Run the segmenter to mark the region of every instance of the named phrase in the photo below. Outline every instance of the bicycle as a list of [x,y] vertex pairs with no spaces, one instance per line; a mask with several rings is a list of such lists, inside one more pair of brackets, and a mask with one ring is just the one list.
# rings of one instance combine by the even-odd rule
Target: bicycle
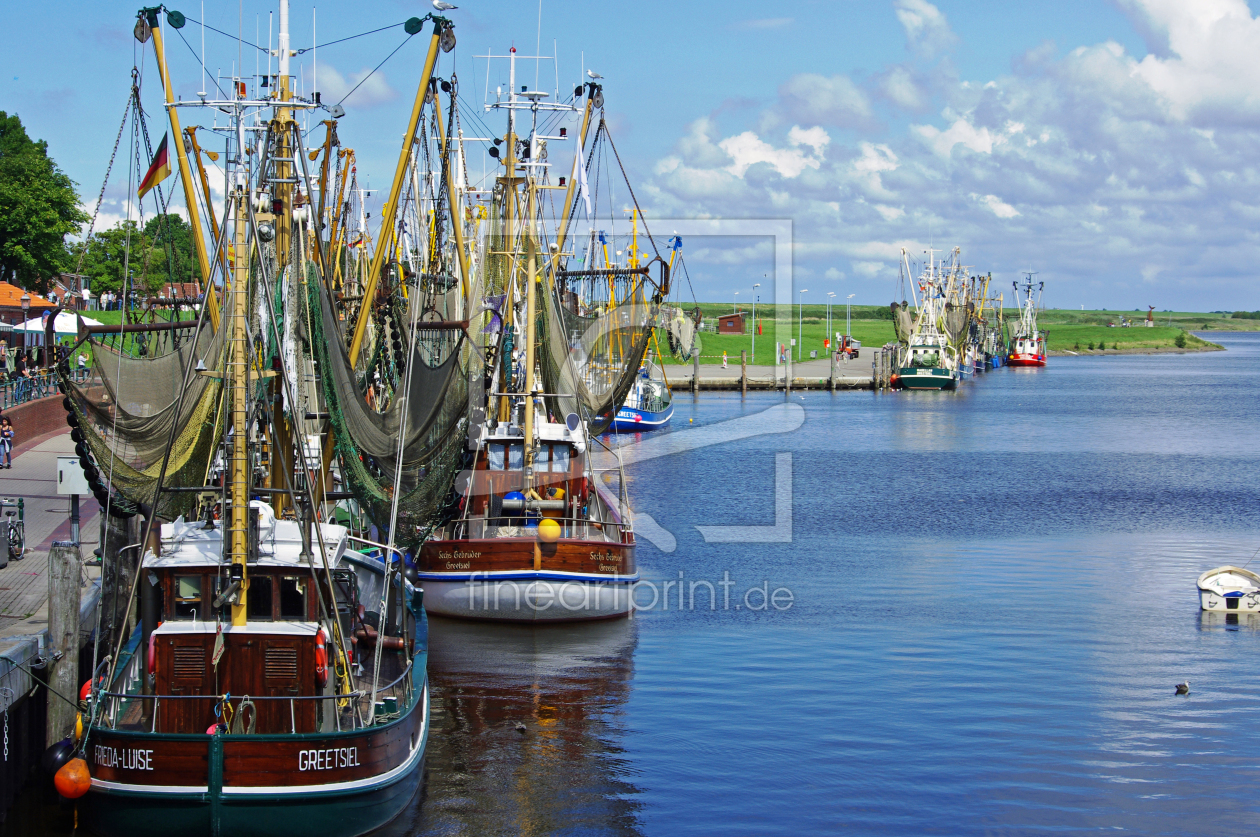
[[0,508],[3,508],[6,519],[6,548],[3,553],[3,563],[0,563],[0,568],[6,567],[10,560],[16,561],[23,559],[25,550],[23,502],[20,498],[15,501],[11,498],[4,498],[0,503]]

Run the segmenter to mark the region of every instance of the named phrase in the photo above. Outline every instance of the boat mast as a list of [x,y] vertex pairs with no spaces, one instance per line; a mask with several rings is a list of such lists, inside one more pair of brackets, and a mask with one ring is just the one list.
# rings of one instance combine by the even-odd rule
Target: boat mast
[[[244,147],[242,142],[238,150],[238,171],[236,188],[233,196],[235,220],[233,248],[234,275],[232,284],[231,359],[228,364],[231,390],[232,418],[232,453],[230,473],[230,558],[233,580],[240,579],[240,590],[232,607],[231,618],[233,627],[245,626],[247,619],[248,491],[248,465],[247,372],[249,360],[247,334],[247,288],[249,269],[249,251],[246,240],[248,188],[244,178],[243,163]],[[236,114],[239,138],[241,114],[239,107]]]
[[[279,208],[275,225],[276,256],[282,276],[292,262],[292,247],[293,205],[298,177],[294,162],[297,146],[293,136],[296,126],[292,108],[284,106],[292,100],[290,64],[289,0],[279,0],[278,63],[278,104],[274,109],[270,134],[274,143],[267,156],[274,161],[274,176],[270,177],[272,193],[272,209]],[[284,491],[293,473],[293,438],[292,427],[279,408],[281,387],[278,377],[270,382],[271,396],[277,403],[272,424],[273,452],[270,463],[269,486],[273,489],[272,502],[276,515],[282,515],[291,498]],[[266,177],[265,171],[259,174]]]
[[[172,86],[165,56],[159,16],[162,6],[141,10],[140,15],[151,31],[155,54],[164,88],[165,103],[174,141],[167,148],[174,148],[187,207],[192,236],[203,280],[205,300],[212,327],[218,330],[220,317],[218,303],[211,280],[210,264],[202,227],[190,166],[187,160]],[[137,26],[137,38],[142,29]],[[178,26],[183,25],[181,16]],[[207,191],[207,202],[211,199]]]

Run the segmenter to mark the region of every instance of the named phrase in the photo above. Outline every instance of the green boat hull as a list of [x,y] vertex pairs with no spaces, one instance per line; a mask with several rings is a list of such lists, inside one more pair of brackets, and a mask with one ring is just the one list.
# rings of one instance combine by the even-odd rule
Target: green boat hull
[[157,800],[152,794],[92,793],[85,798],[85,821],[90,823],[92,832],[103,837],[122,835],[129,837],[170,837],[174,835],[221,835],[225,837],[358,837],[386,825],[400,813],[415,795],[423,773],[423,756],[412,769],[391,784],[370,790],[295,797],[291,795],[262,795],[246,799],[222,798],[215,802],[209,794],[173,794]]
[[956,388],[958,381],[957,375],[944,368],[903,367],[899,369],[898,381],[901,388],[911,390],[948,390]]

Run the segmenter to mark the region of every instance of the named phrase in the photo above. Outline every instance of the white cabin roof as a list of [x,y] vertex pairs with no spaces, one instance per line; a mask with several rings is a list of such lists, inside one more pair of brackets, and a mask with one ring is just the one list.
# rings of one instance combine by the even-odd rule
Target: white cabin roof
[[[155,557],[151,551],[146,553],[143,564],[147,568],[219,566],[223,563],[223,547],[224,521],[216,521],[214,529],[206,530],[202,521],[187,522],[182,517],[161,527],[161,554]],[[306,567],[307,563],[301,557],[302,536],[300,524],[295,521],[276,520],[271,506],[256,499],[250,503],[251,508],[259,508],[259,557],[249,566],[272,567]],[[345,526],[323,523],[313,528],[311,549],[317,566],[322,566],[318,544],[314,536],[317,531],[322,536],[331,567],[337,567],[348,545],[348,530]]]

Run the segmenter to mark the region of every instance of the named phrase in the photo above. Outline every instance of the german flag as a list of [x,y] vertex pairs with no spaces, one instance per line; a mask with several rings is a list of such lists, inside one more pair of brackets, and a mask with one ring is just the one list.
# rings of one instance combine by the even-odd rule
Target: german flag
[[164,134],[163,138],[158,148],[150,166],[138,188],[138,197],[143,198],[149,191],[168,177],[171,173],[170,163],[167,144],[169,136]]

